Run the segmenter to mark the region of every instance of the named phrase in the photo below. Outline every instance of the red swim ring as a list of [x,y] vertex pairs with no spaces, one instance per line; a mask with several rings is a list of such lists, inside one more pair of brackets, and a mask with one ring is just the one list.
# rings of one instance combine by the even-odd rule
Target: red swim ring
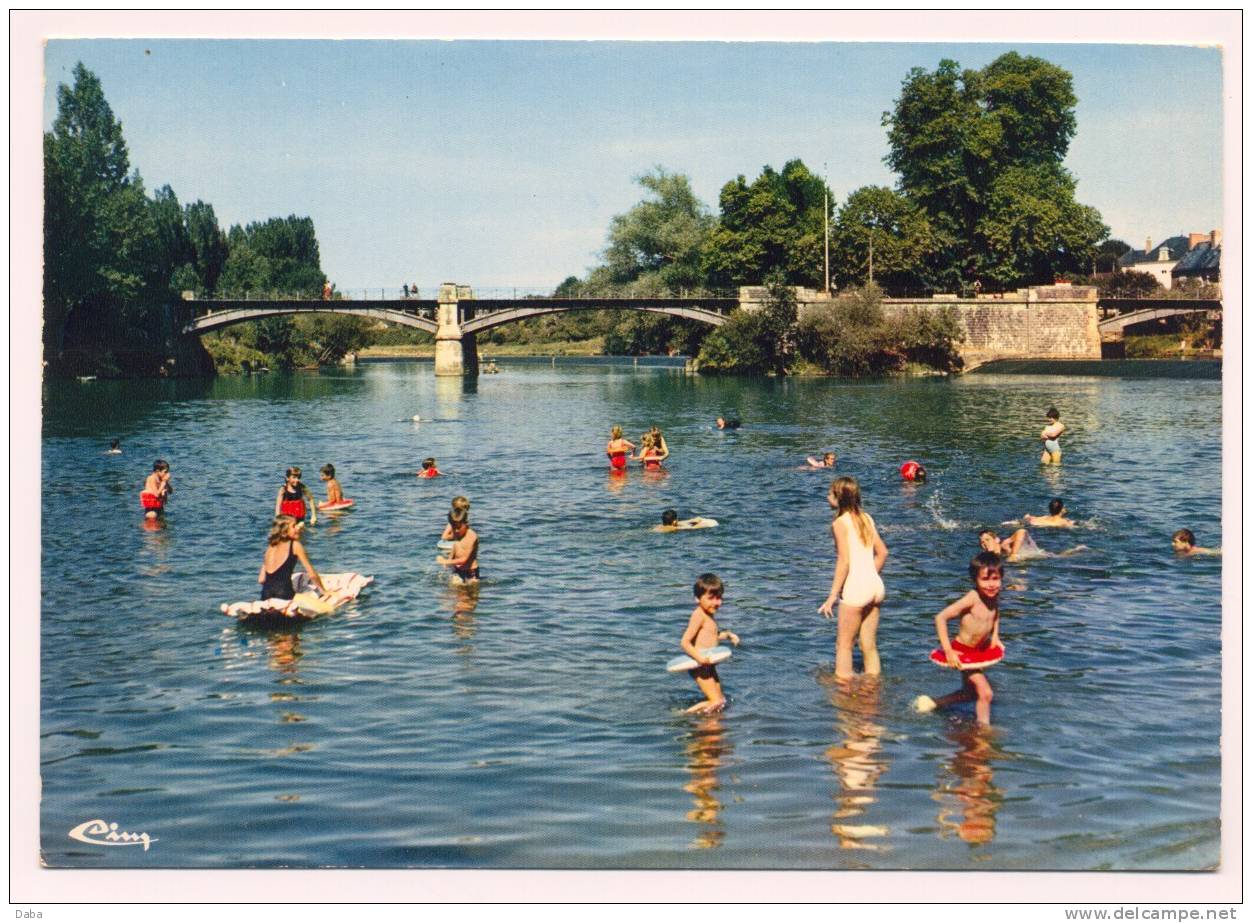
[[913,460],[909,460],[902,464],[899,470],[902,478],[907,481],[913,481],[916,477],[918,471],[921,466],[919,463]]
[[[952,641],[953,650],[957,653],[961,670],[974,670],[986,668],[998,663],[1003,659],[1005,651],[1003,646],[990,646],[983,648],[972,647],[957,641]],[[942,648],[935,648],[930,654],[930,659],[935,663],[944,667],[948,667],[947,658]]]

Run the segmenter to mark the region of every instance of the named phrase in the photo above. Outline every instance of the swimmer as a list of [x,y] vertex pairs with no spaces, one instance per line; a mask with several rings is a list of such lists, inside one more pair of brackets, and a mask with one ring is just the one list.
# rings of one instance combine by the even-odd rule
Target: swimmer
[[327,504],[341,503],[344,499],[341,487],[335,476],[335,469],[333,465],[328,463],[320,469],[320,479],[326,484],[327,494]]
[[1046,413],[1047,424],[1040,434],[1043,443],[1042,464],[1061,464],[1061,450],[1059,440],[1060,435],[1066,430],[1066,426],[1061,422],[1058,410],[1053,405]]
[[110,447],[105,454],[122,454],[122,451],[119,439],[113,439],[111,442]]
[[1018,528],[1007,538],[1001,540],[994,530],[986,529],[979,532],[979,544],[984,550],[1001,556],[1004,560],[1012,562],[1019,559],[1022,555],[1030,553],[1042,554],[1025,528]]
[[[467,515],[471,505],[469,499],[463,496],[456,496],[451,502],[451,508],[450,512],[454,513],[459,511],[463,512]],[[442,541],[451,541],[453,538],[453,529],[450,521],[445,526],[440,539]]]
[[661,454],[655,444],[654,437],[649,433],[642,437],[642,444],[639,454],[633,457],[642,462],[642,466],[645,471],[659,471],[664,470],[661,464]]
[[927,478],[927,473],[925,468],[920,463],[910,460],[902,464],[900,471],[901,476],[905,481],[918,482],[925,482]]
[[152,472],[146,478],[144,487],[140,494],[141,505],[145,511],[145,519],[154,519],[163,514],[166,501],[173,490],[170,480],[170,466],[164,459],[157,459],[153,464]]
[[670,453],[666,442],[662,433],[658,427],[654,426],[650,428],[648,435],[652,436],[653,444],[658,453],[658,459],[662,462],[669,457]]
[[277,495],[274,512],[274,516],[286,515],[302,521],[308,513],[311,517],[311,524],[316,525],[317,520],[315,503],[308,487],[301,482],[302,469],[296,465],[286,469],[286,478]]
[[701,692],[705,695],[705,700],[687,709],[687,713],[704,714],[722,709],[726,703],[716,668],[703,653],[722,640],[729,640],[737,647],[741,641],[732,631],[719,629],[715,616],[722,605],[725,588],[723,583],[715,574],[707,573],[700,576],[692,588],[697,601],[681,641],[681,648],[699,665],[689,671]]
[[872,518],[862,510],[859,485],[853,477],[840,477],[832,483],[827,499],[830,506],[839,512],[831,525],[837,558],[830,594],[818,610],[827,619],[834,617],[834,604],[839,601],[837,628],[835,673],[837,679],[850,679],[853,675],[852,647],[859,638],[865,675],[878,675],[881,671],[880,660],[876,645],[876,635],[885,588],[880,573],[889,553],[879,534]]
[[729,419],[719,416],[716,420],[717,429],[728,430],[735,430],[741,427],[742,424],[740,420],[736,419]]
[[1054,527],[1071,528],[1075,526],[1075,522],[1065,517],[1066,511],[1062,499],[1054,498],[1049,503],[1047,516],[1034,516],[1028,513],[1022,517],[1024,522],[1035,527]]
[[830,468],[834,468],[836,463],[836,455],[832,452],[825,452],[820,459],[811,456],[806,459],[808,466],[815,469]]
[[258,579],[261,586],[259,599],[276,599],[291,600],[295,595],[292,579],[292,572],[297,561],[303,566],[313,584],[320,590],[324,597],[331,595],[310,562],[300,539],[304,526],[304,522],[288,515],[279,515],[273,520]]
[[[982,551],[972,559],[969,570],[975,588],[935,616],[936,633],[950,668],[959,669],[961,662],[958,653],[1001,647],[998,631],[999,617],[999,600],[1003,576],[1003,565],[998,555],[990,551]],[[924,695],[915,700],[914,706],[918,711],[927,712],[959,702],[974,701],[976,718],[980,725],[989,726],[993,692],[983,670],[961,670],[962,689],[936,699]],[[960,622],[956,639],[950,642],[946,622],[959,616]]]
[[1183,556],[1202,555],[1222,555],[1221,548],[1209,548],[1196,546],[1194,533],[1190,530],[1184,528],[1176,531],[1172,537],[1172,547],[1175,552]]
[[452,568],[452,582],[459,584],[468,584],[477,583],[480,578],[478,562],[479,536],[470,528],[467,512],[454,510],[448,514],[448,519],[453,547],[446,556],[437,556],[436,563]]
[[416,476],[420,478],[432,478],[440,476],[441,472],[436,468],[436,459],[433,457],[427,457],[422,462],[422,469]]
[[717,525],[717,521],[712,519],[697,517],[685,520],[678,520],[676,510],[667,508],[661,515],[661,524],[653,527],[653,531],[660,532],[669,532],[713,527]]
[[626,468],[628,455],[637,448],[634,444],[623,438],[622,433],[622,428],[615,424],[611,429],[611,435],[606,447],[606,453],[609,458],[612,469],[616,472],[624,472]]

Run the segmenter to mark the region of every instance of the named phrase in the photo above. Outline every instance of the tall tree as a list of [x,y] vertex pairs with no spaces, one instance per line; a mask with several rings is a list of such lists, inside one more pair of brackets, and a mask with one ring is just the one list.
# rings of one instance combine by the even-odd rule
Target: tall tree
[[627,285],[644,293],[673,293],[685,288],[694,288],[702,283],[700,259],[701,248],[712,224],[707,208],[695,195],[686,175],[670,173],[659,166],[636,180],[650,195],[627,212],[612,219],[604,258],[609,278],[614,285]]
[[840,287],[865,285],[870,279],[871,258],[873,281],[890,294],[915,294],[929,285],[927,268],[940,246],[940,240],[925,213],[907,198],[885,187],[863,187],[850,194],[834,221],[831,234],[831,264],[833,277]]
[[206,294],[214,294],[229,252],[226,238],[219,225],[212,205],[198,200],[185,207],[185,224],[195,256],[196,271],[200,290]]

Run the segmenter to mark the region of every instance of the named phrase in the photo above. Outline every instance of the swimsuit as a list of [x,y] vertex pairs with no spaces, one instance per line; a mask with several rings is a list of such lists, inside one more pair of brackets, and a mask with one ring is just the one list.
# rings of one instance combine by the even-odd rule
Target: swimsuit
[[[842,602],[855,607],[863,607],[881,602],[885,596],[885,588],[882,580],[875,567],[872,544],[868,545],[862,542],[855,523],[849,513],[839,518],[848,519],[849,569],[842,591]],[[873,521],[865,514],[861,514],[866,516],[873,531]]]
[[611,467],[618,470],[624,470],[627,466],[627,451],[609,451]]
[[655,455],[645,455],[643,458],[643,466],[645,470],[660,470],[662,466],[659,458]]
[[261,599],[291,599],[295,596],[292,580],[292,575],[297,559],[292,550],[292,544],[288,542],[288,555],[284,562],[274,571],[266,571],[260,594]]
[[162,512],[164,505],[164,499],[156,494],[148,491],[143,491],[140,495],[141,505],[145,511],[151,511]]
[[289,515],[300,521],[306,514],[306,508],[304,500],[304,487],[302,483],[295,491],[284,486],[280,508],[280,515]]
[[1060,447],[1058,439],[1054,438],[1044,440],[1044,449],[1051,454],[1060,454]]
[[425,469],[417,476],[425,478],[432,478],[440,475],[437,469],[433,468]]

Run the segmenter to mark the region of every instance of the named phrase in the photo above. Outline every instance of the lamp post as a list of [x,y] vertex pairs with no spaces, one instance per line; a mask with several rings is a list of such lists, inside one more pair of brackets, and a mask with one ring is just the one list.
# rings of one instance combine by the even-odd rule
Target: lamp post
[[823,180],[824,190],[824,232],[825,236],[824,253],[825,279],[825,295],[830,298],[829,241],[829,203],[828,170],[827,164],[824,162],[824,176]]

